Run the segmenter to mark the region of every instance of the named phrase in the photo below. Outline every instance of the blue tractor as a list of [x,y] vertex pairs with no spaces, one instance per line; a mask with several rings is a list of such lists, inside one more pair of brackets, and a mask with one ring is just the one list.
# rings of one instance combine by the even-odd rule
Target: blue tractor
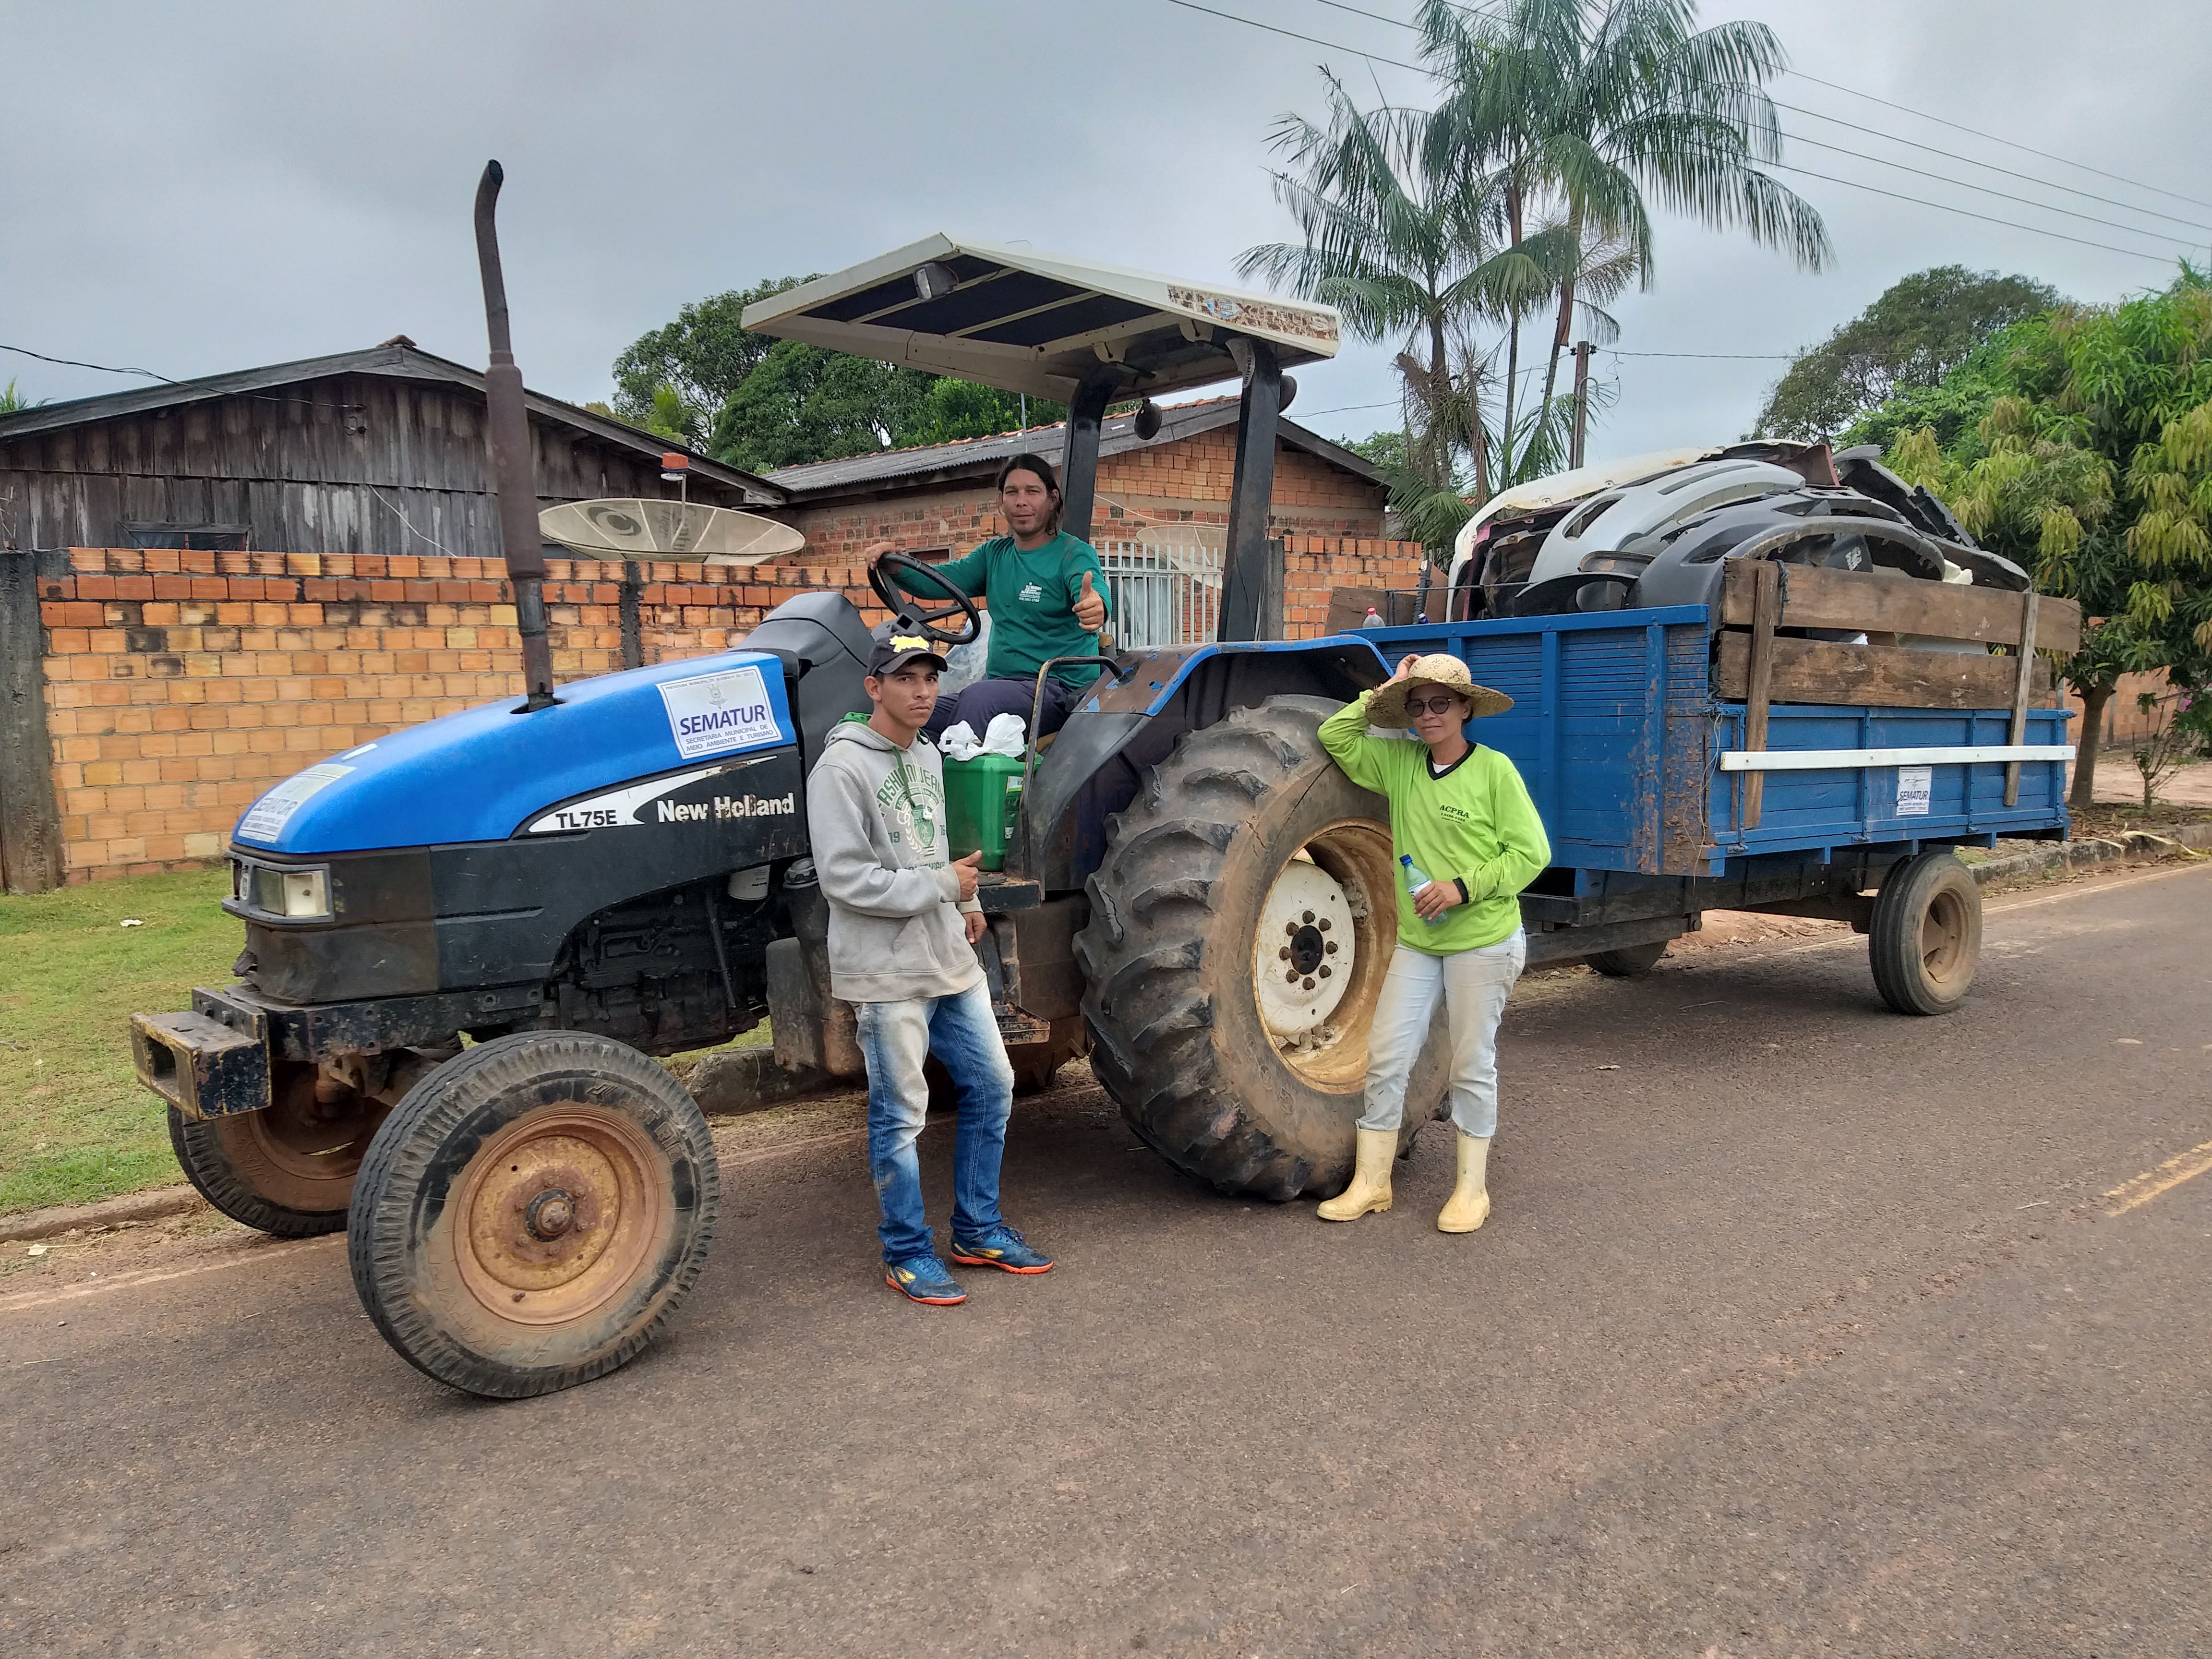
[[[777,608],[741,644],[720,654],[554,686],[539,586],[544,569],[491,222],[496,164],[479,190],[477,224],[492,333],[491,437],[527,693],[337,753],[262,795],[233,833],[234,913],[246,935],[234,985],[194,991],[190,1012],[133,1017],[139,1076],[165,1098],[179,1164],[224,1214],[279,1237],[346,1231],[352,1277],[369,1318],[406,1359],[447,1385],[494,1397],[540,1395],[614,1370],[651,1340],[700,1273],[717,1219],[717,1162],[699,1107],[656,1057],[717,1044],[771,1019],[778,1058],[837,1078],[861,1075],[849,1012],[828,995],[825,904],[810,861],[805,778],[832,724],[862,708],[870,629],[844,594],[813,592]],[[1150,1146],[1218,1188],[1280,1198],[1337,1190],[1347,1177],[1367,1030],[1395,920],[1389,831],[1381,802],[1351,786],[1319,747],[1320,720],[1387,670],[1364,641],[1270,642],[1267,517],[1278,412],[1295,389],[1284,367],[1334,354],[1338,321],[1330,310],[938,238],[777,297],[747,325],[1067,402],[1066,527],[1087,534],[1106,407],[1235,375],[1243,392],[1218,642],[1099,659],[1097,682],[1027,776],[1003,874],[985,884],[982,957],[1017,1074],[1034,1080],[1081,1052]],[[976,636],[977,608],[948,585],[918,601],[877,576],[884,605],[948,647]],[[1441,1057],[1414,1095],[1442,1102]]]

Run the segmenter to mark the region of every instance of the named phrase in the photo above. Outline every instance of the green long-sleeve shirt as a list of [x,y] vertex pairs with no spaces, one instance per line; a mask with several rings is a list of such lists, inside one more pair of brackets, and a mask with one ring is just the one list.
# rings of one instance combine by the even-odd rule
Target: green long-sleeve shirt
[[[1319,735],[1324,746],[1352,781],[1388,799],[1398,885],[1398,943],[1431,955],[1446,955],[1498,943],[1521,926],[1517,894],[1550,863],[1549,842],[1534,805],[1511,761],[1494,750],[1476,745],[1440,776],[1431,776],[1428,746],[1411,738],[1381,738],[1369,735],[1367,715],[1370,690],[1323,722]],[[1410,855],[1416,867],[1435,881],[1463,880],[1470,902],[1448,909],[1433,927],[1417,915],[1396,855]]]
[[[1022,551],[1010,537],[998,537],[980,544],[967,554],[934,568],[968,594],[985,598],[992,618],[986,676],[1033,679],[1044,662],[1054,657],[1097,653],[1097,635],[1078,625],[1072,612],[1086,569],[1092,576],[1094,592],[1111,608],[1111,599],[1098,555],[1090,544],[1062,532],[1035,550]],[[1054,677],[1080,688],[1097,678],[1097,665],[1079,665],[1055,671]],[[925,599],[938,596],[917,578],[898,583]]]

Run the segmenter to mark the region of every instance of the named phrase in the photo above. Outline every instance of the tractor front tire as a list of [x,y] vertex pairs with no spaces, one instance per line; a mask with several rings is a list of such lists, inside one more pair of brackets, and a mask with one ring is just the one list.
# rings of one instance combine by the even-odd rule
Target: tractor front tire
[[387,1109],[361,1098],[333,1110],[316,1102],[314,1066],[280,1063],[272,1082],[273,1101],[259,1110],[194,1121],[171,1106],[167,1113],[170,1139],[179,1164],[190,1183],[218,1212],[271,1237],[299,1239],[344,1231],[359,1168]]
[[526,1032],[497,1037],[445,1062],[411,1088],[378,1133],[363,1164],[351,1206],[348,1258],[362,1307],[390,1344],[425,1374],[460,1390],[496,1398],[526,1398],[572,1386],[617,1369],[652,1340],[695,1283],[708,1252],[720,1191],[712,1136],[696,1103],[668,1072],[635,1050],[606,1037],[573,1032]]
[[[1106,855],[1087,884],[1091,920],[1074,945],[1086,981],[1083,1006],[1093,1037],[1092,1069],[1138,1134],[1176,1165],[1222,1190],[1278,1199],[1337,1194],[1350,1180],[1375,1007],[1396,938],[1396,889],[1386,803],[1352,784],[1320,745],[1318,726],[1339,705],[1316,697],[1278,696],[1185,737],[1109,827]],[[1449,1058],[1441,1006],[1407,1089],[1401,1149],[1444,1109]]]

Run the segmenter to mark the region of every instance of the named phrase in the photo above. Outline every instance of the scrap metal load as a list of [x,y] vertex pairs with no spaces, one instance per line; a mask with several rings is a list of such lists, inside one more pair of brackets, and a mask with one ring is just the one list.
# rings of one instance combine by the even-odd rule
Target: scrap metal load
[[1719,603],[1729,562],[1755,559],[1857,573],[1880,573],[2019,592],[2031,586],[2027,572],[1983,548],[1928,489],[1909,484],[1880,464],[1880,447],[1867,445],[1832,455],[1827,445],[1758,440],[1720,448],[1665,453],[1557,475],[1498,495],[1462,531],[1451,568],[1449,621]]

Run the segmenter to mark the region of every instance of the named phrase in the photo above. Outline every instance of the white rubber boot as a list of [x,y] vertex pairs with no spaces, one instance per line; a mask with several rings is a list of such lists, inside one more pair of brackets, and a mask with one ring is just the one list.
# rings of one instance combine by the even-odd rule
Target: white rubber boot
[[1457,1134],[1457,1176],[1455,1189],[1437,1217],[1437,1227],[1444,1233],[1466,1233],[1479,1230],[1488,1218],[1492,1206],[1486,1188],[1486,1164],[1491,1142],[1489,1138]]
[[1317,1214],[1327,1221],[1347,1221],[1372,1212],[1388,1212],[1392,1203],[1391,1173],[1397,1150],[1398,1133],[1394,1130],[1370,1130],[1363,1128],[1356,1130],[1356,1164],[1352,1180],[1344,1193],[1319,1205]]

